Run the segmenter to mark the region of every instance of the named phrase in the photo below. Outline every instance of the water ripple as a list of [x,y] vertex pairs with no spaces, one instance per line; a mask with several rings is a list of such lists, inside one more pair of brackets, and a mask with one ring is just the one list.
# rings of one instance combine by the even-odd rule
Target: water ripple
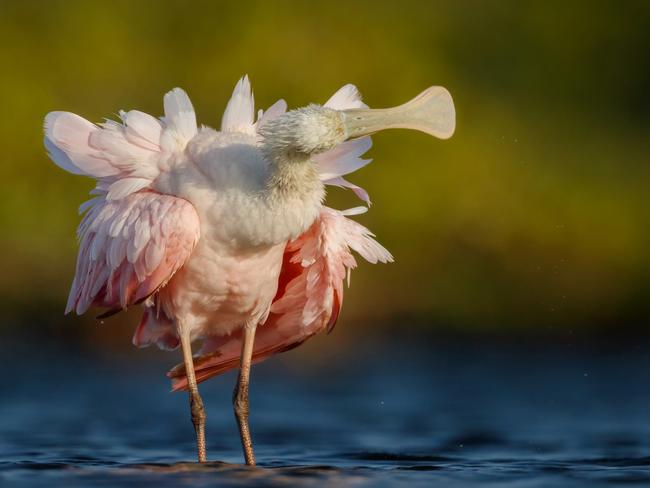
[[645,386],[650,383],[649,353],[624,354],[607,358],[599,354],[557,354],[542,367],[520,367],[541,352],[502,350],[497,354],[469,354],[460,347],[432,350],[413,345],[402,358],[382,354],[354,359],[355,368],[340,375],[328,367],[306,373],[283,368],[282,363],[266,363],[255,369],[251,414],[259,468],[241,467],[241,451],[229,401],[233,377],[220,378],[205,385],[202,390],[208,411],[208,454],[215,461],[200,465],[189,461],[195,458],[193,436],[185,395],[170,395],[161,365],[131,358],[123,364],[113,357],[99,364],[97,358],[60,354],[55,359],[44,357],[22,365],[22,379],[0,397],[0,485],[20,488],[108,486],[180,487],[225,486],[311,487],[342,486],[462,488],[475,485],[499,488],[591,488],[622,485],[650,486],[650,425],[647,421],[650,393]]

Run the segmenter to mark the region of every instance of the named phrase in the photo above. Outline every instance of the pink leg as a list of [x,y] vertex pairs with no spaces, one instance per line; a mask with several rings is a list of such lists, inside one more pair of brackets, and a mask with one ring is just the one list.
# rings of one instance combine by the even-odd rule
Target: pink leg
[[255,466],[255,460],[248,419],[249,417],[249,383],[251,363],[256,326],[245,326],[243,340],[241,355],[240,368],[238,379],[233,395],[233,404],[235,416],[239,427],[240,434],[246,465]]
[[206,461],[205,423],[206,417],[202,400],[198,390],[195,374],[191,348],[191,341],[189,331],[181,328],[180,333],[181,339],[181,343],[188,382],[189,398],[192,420],[195,430],[198,455],[198,462],[202,463]]

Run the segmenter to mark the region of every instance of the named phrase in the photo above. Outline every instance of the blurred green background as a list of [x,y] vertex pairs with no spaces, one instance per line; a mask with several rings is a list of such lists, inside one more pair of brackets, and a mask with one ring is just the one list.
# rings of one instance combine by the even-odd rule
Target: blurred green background
[[[372,107],[397,105],[433,84],[447,86],[457,105],[457,133],[444,143],[415,132],[391,131],[378,134],[370,154],[374,162],[349,178],[369,190],[374,205],[362,220],[396,256],[396,264],[386,266],[361,265],[353,277],[340,328],[387,326],[400,329],[422,327],[503,332],[626,331],[645,326],[650,318],[650,222],[648,217],[650,170],[650,2],[511,1],[379,2],[181,2],[131,1],[97,2],[93,1],[0,2],[0,93],[4,115],[0,118],[1,172],[0,304],[5,312],[0,327],[38,322],[82,324],[61,316],[73,272],[78,204],[85,200],[93,182],[64,173],[47,159],[42,143],[42,118],[50,110],[70,110],[96,122],[132,107],[160,116],[164,92],[177,85],[189,92],[202,124],[217,126],[236,80],[245,73],[250,74],[258,106],[264,108],[282,96],[293,107],[326,100],[341,85],[354,82]],[[352,193],[331,189],[328,202],[339,209],[358,205]]]

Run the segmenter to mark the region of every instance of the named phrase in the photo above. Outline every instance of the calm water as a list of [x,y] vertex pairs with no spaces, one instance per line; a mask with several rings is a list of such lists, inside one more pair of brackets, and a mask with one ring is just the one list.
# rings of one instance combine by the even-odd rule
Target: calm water
[[39,343],[27,349],[9,343],[0,362],[5,379],[0,384],[0,485],[21,487],[58,486],[401,486],[588,487],[626,485],[650,486],[650,344],[640,344],[623,348],[605,348],[601,345],[504,343],[489,341],[425,341],[365,346],[355,359],[325,339],[302,346],[322,352],[318,360],[306,363],[300,353],[289,353],[254,368],[251,418],[260,470],[240,467],[241,454],[229,400],[234,377],[229,375],[202,385],[208,412],[208,455],[215,461],[205,466],[194,465],[193,435],[184,394],[171,394],[163,372],[177,357],[149,351],[135,355],[96,354]]

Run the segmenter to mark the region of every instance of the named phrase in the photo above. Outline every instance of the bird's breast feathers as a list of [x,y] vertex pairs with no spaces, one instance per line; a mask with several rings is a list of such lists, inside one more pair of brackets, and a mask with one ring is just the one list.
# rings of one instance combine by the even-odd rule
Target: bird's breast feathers
[[201,238],[217,242],[223,247],[248,252],[257,248],[263,250],[295,238],[304,232],[318,216],[324,195],[323,186],[316,177],[316,183],[311,189],[305,184],[305,191],[284,195],[269,194],[267,187],[269,165],[260,152],[255,137],[239,133],[226,133],[204,128],[190,142],[182,157],[175,161],[169,171],[162,174],[155,182],[158,191],[184,198],[195,206],[201,222]]
[[161,291],[162,303],[167,312],[177,317],[183,317],[194,333],[203,336],[212,334],[223,335],[242,325],[242,318],[256,322],[265,319],[277,290],[278,280],[285,246],[282,244],[252,251],[235,250],[209,238],[203,237],[185,265],[174,277],[167,287]]

